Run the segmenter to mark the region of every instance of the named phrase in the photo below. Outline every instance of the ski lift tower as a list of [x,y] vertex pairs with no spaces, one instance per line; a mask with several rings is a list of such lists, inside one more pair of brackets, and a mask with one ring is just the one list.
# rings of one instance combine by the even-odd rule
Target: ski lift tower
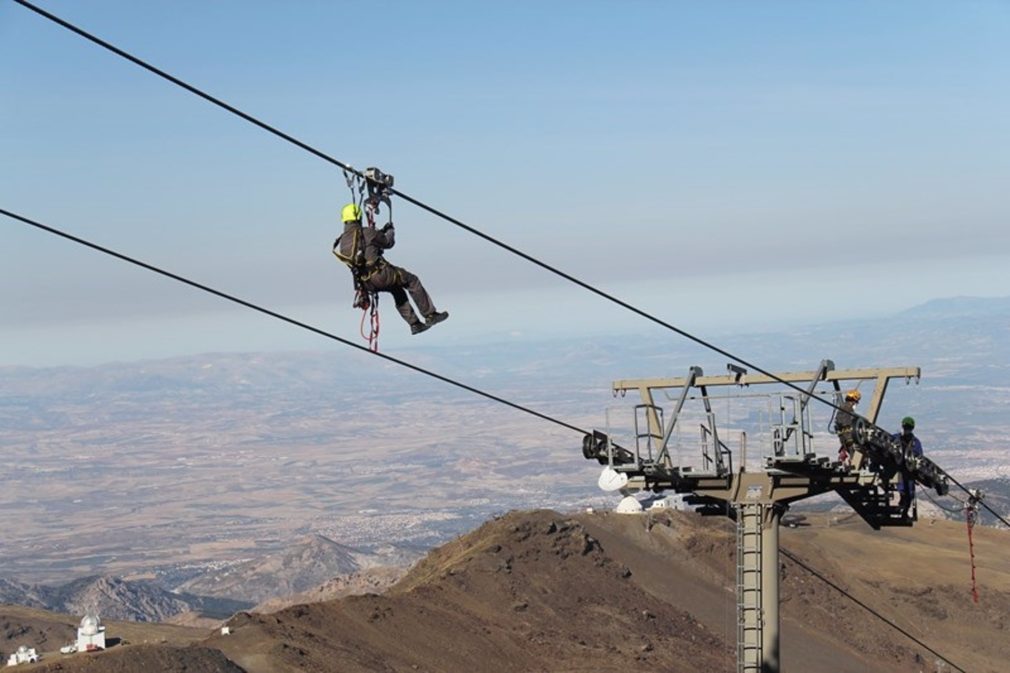
[[[780,673],[779,629],[780,621],[779,524],[790,503],[835,490],[874,530],[886,526],[912,526],[916,514],[905,515],[891,497],[897,488],[890,478],[900,471],[943,496],[948,490],[947,476],[928,458],[904,453],[899,442],[874,424],[890,380],[919,381],[919,367],[836,370],[832,361],[823,360],[816,371],[757,375],[730,363],[727,375],[705,377],[700,367],[691,367],[684,378],[619,380],[612,385],[615,396],[637,391],[642,401],[634,406],[634,449],[625,448],[615,443],[608,432],[596,430],[584,438],[583,455],[606,466],[599,485],[608,490],[688,493],[703,514],[725,514],[736,520],[737,673]],[[710,388],[745,387],[778,383],[780,390],[759,396],[770,400],[770,449],[760,470],[747,471],[746,434],[741,434],[739,454],[735,468],[732,451],[719,436]],[[832,457],[818,456],[813,450],[813,431],[808,403],[813,396],[828,393],[840,402],[842,381],[875,381],[866,417],[856,417],[853,427],[855,453],[849,466]],[[702,401],[701,465],[674,464],[669,443],[688,400]],[[668,413],[655,401],[655,393],[662,392],[671,405]],[[798,386],[805,384],[805,392],[781,386],[783,381]]]

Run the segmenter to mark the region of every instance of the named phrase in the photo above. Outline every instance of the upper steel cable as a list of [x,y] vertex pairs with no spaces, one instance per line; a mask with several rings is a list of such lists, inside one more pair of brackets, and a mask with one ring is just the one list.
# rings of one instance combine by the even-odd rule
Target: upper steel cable
[[[566,280],[681,336],[801,393],[805,396],[809,396],[806,390],[708,341],[694,335],[641,309],[524,252],[390,186],[389,192],[422,209]],[[282,131],[125,51],[71,23],[25,0],[12,0],[47,19],[160,77],[276,136],[332,164],[363,178],[365,174],[346,163],[338,160],[300,140]],[[812,396],[820,402],[839,411],[841,407],[824,398]]]
[[[843,409],[826,398],[810,394],[797,384],[787,381],[747,360],[690,333],[600,289],[532,256],[449,215],[390,186],[389,191],[410,203],[570,282],[679,335],[699,345],[766,376],[798,392],[838,411]],[[363,178],[364,174],[351,166],[282,131],[125,51],[69,22],[25,0],[12,0],[24,7],[156,75],[280,138],[332,164]],[[982,505],[1009,528],[1010,524],[983,501]],[[967,489],[955,480],[950,479],[967,493]]]
[[454,386],[582,434],[586,434],[585,430],[542,413],[413,364],[386,354],[372,351],[365,347],[339,336],[221,291],[79,237],[4,209],[0,207],[0,214],[47,232],[156,273],[280,320],[354,348],[373,356],[379,357]]
[[[978,500],[979,504],[981,505],[1000,521],[1010,529],[1010,522],[998,513],[984,500]],[[968,495],[972,495],[971,491],[948,473],[945,471],[941,470],[948,478],[952,482]]]

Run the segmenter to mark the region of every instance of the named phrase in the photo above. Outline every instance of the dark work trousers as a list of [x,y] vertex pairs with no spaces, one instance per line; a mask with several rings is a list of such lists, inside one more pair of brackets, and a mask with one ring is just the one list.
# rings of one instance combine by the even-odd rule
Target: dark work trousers
[[430,297],[417,276],[402,268],[384,262],[382,268],[369,277],[363,284],[364,290],[378,292],[388,292],[392,294],[397,310],[408,324],[413,324],[419,321],[407,297],[408,292],[416,305],[419,312],[426,319],[436,312]]

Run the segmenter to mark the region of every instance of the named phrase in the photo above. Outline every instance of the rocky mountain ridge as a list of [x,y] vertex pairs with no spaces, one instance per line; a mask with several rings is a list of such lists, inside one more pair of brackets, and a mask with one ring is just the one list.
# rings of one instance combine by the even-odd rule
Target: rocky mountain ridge
[[182,583],[176,589],[208,596],[224,597],[257,603],[273,598],[279,598],[310,590],[336,577],[350,575],[375,562],[371,555],[318,534],[313,534],[299,543],[267,556],[228,566],[220,570],[204,574]]
[[37,608],[77,615],[94,614],[104,618],[128,621],[158,622],[186,612],[195,612],[214,617],[223,617],[251,606],[249,602],[170,592],[149,581],[138,581],[109,576],[91,576],[76,579],[61,585],[52,586],[27,584],[9,580],[0,580],[0,603]]

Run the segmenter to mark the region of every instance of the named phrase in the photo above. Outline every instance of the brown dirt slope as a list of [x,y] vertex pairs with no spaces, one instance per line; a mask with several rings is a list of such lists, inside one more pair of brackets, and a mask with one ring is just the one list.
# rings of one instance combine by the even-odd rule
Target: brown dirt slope
[[26,673],[244,673],[240,667],[227,659],[223,653],[215,649],[191,645],[182,647],[166,645],[127,645],[98,653],[72,655],[56,660],[23,667]]
[[235,634],[207,640],[252,673],[299,671],[411,671],[603,673],[641,667],[674,673],[732,669],[732,647],[682,610],[641,590],[626,567],[610,558],[581,523],[553,512],[511,513],[434,551],[386,594],[352,597],[343,600],[298,606],[268,615],[242,613],[231,621]]
[[[820,517],[809,527],[784,531],[781,544],[858,598],[951,660],[955,664],[974,673],[998,673],[1008,670],[1006,661],[1010,654],[1010,531],[975,527],[975,547],[980,603],[974,604],[970,592],[970,569],[965,524],[951,521],[921,521],[911,529],[886,529],[875,532],[855,517],[839,525],[832,517]],[[883,634],[919,653],[932,669],[935,657],[898,635],[849,601],[833,612],[826,611],[823,583],[810,580],[808,573],[786,561],[783,598],[787,612],[818,628],[842,637],[863,650],[881,641]],[[882,634],[868,634],[862,625],[867,619],[881,627]]]
[[[98,670],[73,668],[47,669],[51,662],[62,664],[76,663],[77,655],[65,656],[59,654],[59,648],[74,641],[80,617],[19,606],[0,605],[0,652],[7,654],[21,645],[33,646],[43,657],[43,663],[36,666],[25,666],[22,670]],[[120,650],[141,653],[139,647],[170,646],[184,645],[204,639],[208,632],[204,630],[171,625],[103,620],[109,644],[132,643],[138,647],[124,645],[111,647],[107,654]],[[114,669],[153,673],[162,669],[147,667],[142,656],[131,668]],[[134,654],[117,654],[113,661],[134,662]],[[81,659],[98,655],[81,655]]]
[[[241,613],[230,621],[234,634],[209,636],[202,645],[218,649],[248,673],[328,672],[551,673],[608,673],[637,668],[673,673],[732,671],[735,630],[735,532],[730,520],[673,512],[637,515],[597,514],[563,515],[542,511],[509,514],[432,552],[386,593],[294,606],[272,614]],[[914,528],[874,531],[856,519],[811,514],[808,526],[781,531],[782,547],[971,673],[1000,673],[1008,669],[1010,621],[1010,531],[975,529],[981,604],[971,602],[964,524],[922,521]],[[781,559],[783,612],[782,670],[809,673],[916,673],[937,670],[934,656],[860,608],[786,558]],[[109,661],[112,673],[153,673],[181,663],[197,673],[236,670],[194,648],[180,648],[170,643],[154,646],[125,646],[93,658]],[[8,626],[44,632],[55,645],[72,622],[48,626],[23,615]],[[127,636],[132,643],[155,642],[146,631]],[[191,637],[192,630],[179,630],[177,644]],[[174,628],[133,624],[137,629]]]
[[[961,667],[976,673],[1004,672],[1004,661],[1010,653],[1005,630],[1010,627],[1010,533],[989,529],[976,529],[982,604],[976,607],[969,597],[969,570],[963,524],[921,522],[915,528],[874,531],[856,518],[838,526],[833,516],[810,516],[811,525],[782,531],[782,547]],[[613,557],[631,568],[635,581],[646,591],[687,610],[710,629],[732,643],[735,625],[735,539],[732,521],[721,518],[703,518],[684,513],[666,513],[654,515],[626,516],[611,514],[581,515],[577,517]],[[911,672],[935,670],[935,657],[783,556],[782,561],[782,670],[801,670],[812,673]]]
[[51,651],[58,651],[60,647],[74,640],[79,619],[53,613],[39,609],[7,605],[0,605],[0,652],[7,654],[21,645],[25,645],[36,648],[38,652]]

